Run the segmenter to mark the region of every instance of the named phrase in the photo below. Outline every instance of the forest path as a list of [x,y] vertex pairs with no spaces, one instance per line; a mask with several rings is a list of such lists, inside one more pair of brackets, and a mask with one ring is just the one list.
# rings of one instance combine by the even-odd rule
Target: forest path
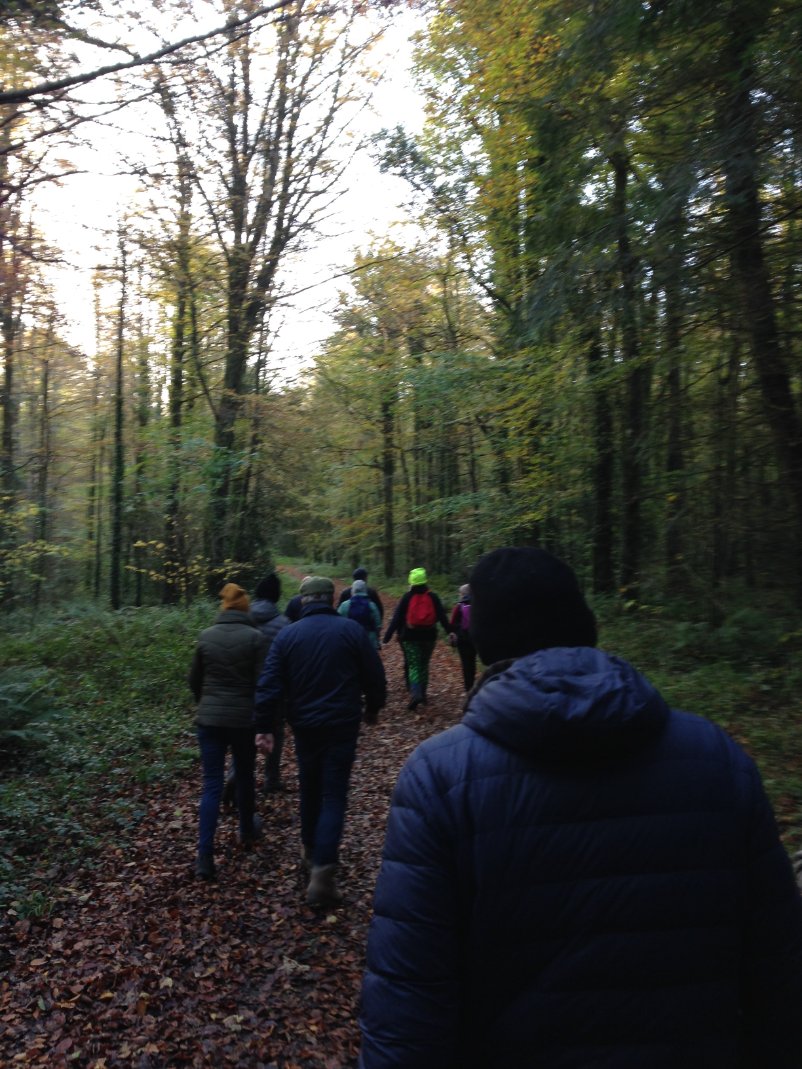
[[[236,819],[223,815],[217,834],[218,881],[206,884],[193,877],[200,782],[199,764],[180,780],[152,789],[141,821],[125,845],[111,842],[66,881],[50,918],[16,922],[13,965],[0,977],[0,1065],[7,1066],[96,1069],[236,1066],[251,1069],[349,1069],[355,1065],[359,1041],[356,1014],[373,889],[379,863],[390,794],[401,765],[417,743],[460,719],[463,696],[458,657],[440,640],[434,653],[428,709],[408,713],[400,648],[395,641],[381,649],[388,678],[388,703],[377,726],[363,730],[354,769],[341,860],[342,907],[324,914],[306,907],[299,852],[297,775],[290,733],[282,762],[287,792],[258,800],[266,831],[253,854],[238,849]],[[385,598],[385,621],[396,600]]]

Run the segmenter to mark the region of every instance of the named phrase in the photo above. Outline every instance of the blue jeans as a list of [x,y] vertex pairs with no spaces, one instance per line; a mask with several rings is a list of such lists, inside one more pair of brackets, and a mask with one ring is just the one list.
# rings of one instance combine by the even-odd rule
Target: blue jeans
[[310,855],[313,866],[321,866],[336,863],[344,825],[350,774],[356,752],[358,731],[345,737],[341,733],[333,734],[325,728],[294,730],[296,754],[299,775],[301,835],[303,845]]
[[198,725],[197,734],[201,755],[203,777],[199,821],[198,852],[212,854],[224,783],[226,753],[230,746],[234,762],[240,837],[244,840],[253,836],[255,746],[254,729]]

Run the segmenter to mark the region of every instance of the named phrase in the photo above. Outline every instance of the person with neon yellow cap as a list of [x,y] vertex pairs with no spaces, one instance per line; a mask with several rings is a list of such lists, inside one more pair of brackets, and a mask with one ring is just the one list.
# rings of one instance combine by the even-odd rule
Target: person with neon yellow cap
[[408,579],[410,588],[399,601],[394,614],[384,634],[383,641],[386,645],[396,633],[403,649],[406,681],[410,693],[409,710],[415,710],[419,704],[426,704],[429,675],[429,666],[437,638],[437,623],[441,624],[447,636],[449,632],[449,622],[438,594],[429,589],[426,570],[418,565],[410,571]]

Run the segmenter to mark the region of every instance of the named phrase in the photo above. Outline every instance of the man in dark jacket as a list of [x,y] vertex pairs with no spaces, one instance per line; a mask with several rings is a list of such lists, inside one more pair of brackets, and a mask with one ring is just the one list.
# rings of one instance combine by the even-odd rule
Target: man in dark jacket
[[330,579],[310,575],[301,583],[302,618],[276,635],[257,684],[255,719],[258,747],[267,753],[272,745],[272,734],[280,703],[285,702],[288,721],[293,732],[299,773],[301,838],[304,864],[311,869],[306,901],[312,906],[328,906],[342,901],[336,882],[336,868],[344,823],[350,774],[356,751],[357,739],[363,714],[367,723],[374,723],[387,695],[383,665],[363,626],[338,614],[333,606],[334,586]]
[[203,781],[199,820],[199,834],[196,873],[202,879],[213,879],[215,875],[213,853],[214,839],[224,785],[225,758],[229,747],[232,753],[241,842],[247,848],[252,846],[260,823],[254,813],[254,785],[255,745],[253,723],[254,687],[265,652],[265,637],[253,626],[249,613],[249,600],[245,591],[236,584],[228,583],[222,588],[220,611],[213,624],[200,634],[189,673],[189,684],[198,705],[195,719],[203,769]]
[[802,1060],[802,902],[755,765],[742,749],[712,722],[670,708],[646,679],[627,663],[595,649],[596,624],[570,568],[539,549],[497,549],[480,560],[472,573],[472,631],[481,659],[490,666],[469,700],[463,722],[417,747],[395,786],[370,930],[361,1011],[361,1069],[568,1069],[798,1069]]

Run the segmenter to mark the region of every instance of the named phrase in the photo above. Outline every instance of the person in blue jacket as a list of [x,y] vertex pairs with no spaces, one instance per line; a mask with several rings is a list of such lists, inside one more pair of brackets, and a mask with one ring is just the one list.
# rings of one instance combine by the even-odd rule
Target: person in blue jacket
[[257,748],[263,753],[271,750],[275,725],[283,704],[294,738],[299,778],[302,857],[310,876],[305,899],[312,906],[336,905],[342,898],[336,882],[337,863],[344,824],[350,775],[363,713],[366,723],[375,723],[387,697],[384,667],[363,626],[338,614],[333,606],[334,586],[329,578],[309,575],[300,586],[302,607],[300,620],[277,633],[257,681],[254,720]]
[[468,701],[462,723],[423,742],[409,758],[394,788],[370,928],[360,1014],[362,1069],[800,1069],[802,1062],[802,901],[754,762],[723,730],[708,720],[670,708],[653,686],[629,664],[596,648],[596,623],[570,567],[537,548],[496,549],[479,560],[471,575],[473,638],[487,669]]

